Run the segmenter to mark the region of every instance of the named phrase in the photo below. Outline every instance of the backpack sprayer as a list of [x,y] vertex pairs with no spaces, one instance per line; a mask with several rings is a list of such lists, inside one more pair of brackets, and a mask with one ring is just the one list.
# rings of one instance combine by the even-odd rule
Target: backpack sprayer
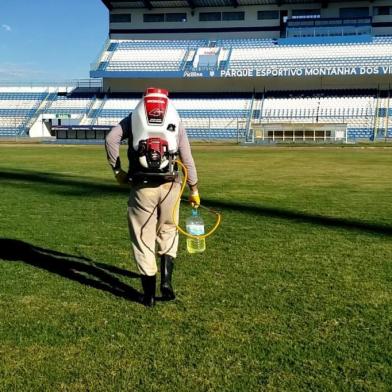
[[148,88],[143,98],[135,108],[132,114],[132,141],[129,147],[137,155],[136,170],[133,174],[134,177],[150,177],[163,178],[167,180],[174,180],[176,173],[176,168],[175,161],[178,155],[178,139],[180,119],[178,113],[167,96],[168,94],[167,90],[152,88]]

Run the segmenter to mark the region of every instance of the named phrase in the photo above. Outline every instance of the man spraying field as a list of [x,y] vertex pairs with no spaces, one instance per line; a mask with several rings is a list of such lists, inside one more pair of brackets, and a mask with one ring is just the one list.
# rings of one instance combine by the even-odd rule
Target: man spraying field
[[[173,300],[175,296],[172,284],[172,274],[178,247],[178,235],[177,228],[179,216],[179,207],[176,203],[179,196],[181,185],[176,159],[180,158],[188,172],[187,184],[190,190],[189,202],[196,208],[201,204],[197,186],[198,178],[187,135],[176,110],[169,99],[167,90],[149,87],[133,112],[110,131],[105,140],[108,161],[114,172],[115,177],[120,184],[129,184],[131,187],[128,204],[128,224],[133,253],[141,276],[144,294],[142,301],[145,306],[154,306],[155,302],[157,263],[156,265],[156,245],[160,256],[161,278],[160,288],[163,300]],[[119,155],[121,142],[128,138],[128,152],[129,168],[127,172],[123,170]]]

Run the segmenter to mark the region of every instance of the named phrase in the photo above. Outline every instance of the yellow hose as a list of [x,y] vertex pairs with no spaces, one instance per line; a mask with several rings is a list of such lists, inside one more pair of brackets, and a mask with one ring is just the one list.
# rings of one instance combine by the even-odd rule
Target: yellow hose
[[201,235],[193,235],[187,232],[180,227],[176,222],[175,216],[175,212],[179,206],[180,201],[185,188],[188,176],[188,172],[186,168],[180,160],[174,161],[179,164],[183,170],[184,176],[182,186],[172,212],[172,219],[175,224],[178,231],[189,238],[200,239],[206,238],[213,234],[216,230],[220,224],[221,220],[221,215],[216,211],[206,207],[200,205],[199,207],[203,208],[216,215],[217,217],[215,224],[209,232],[205,234]]

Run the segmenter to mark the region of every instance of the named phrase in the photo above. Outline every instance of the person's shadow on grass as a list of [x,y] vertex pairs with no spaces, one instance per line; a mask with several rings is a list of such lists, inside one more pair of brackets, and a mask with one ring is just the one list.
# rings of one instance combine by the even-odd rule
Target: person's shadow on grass
[[11,261],[21,261],[25,263],[91,287],[108,292],[116,296],[137,302],[141,302],[141,294],[135,289],[119,280],[114,274],[120,275],[132,278],[140,278],[138,274],[113,266],[102,263],[96,263],[86,258],[66,254],[55,251],[34,246],[23,241],[14,239],[0,238],[0,259]]

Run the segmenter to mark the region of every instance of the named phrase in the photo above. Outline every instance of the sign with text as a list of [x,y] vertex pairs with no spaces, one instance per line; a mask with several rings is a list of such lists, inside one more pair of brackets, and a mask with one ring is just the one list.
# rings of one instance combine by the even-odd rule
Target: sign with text
[[229,68],[226,70],[219,70],[219,77],[293,77],[316,76],[353,76],[376,75],[392,75],[392,65],[390,66],[373,66],[351,67],[334,67],[330,66],[318,67],[271,67],[249,68]]

